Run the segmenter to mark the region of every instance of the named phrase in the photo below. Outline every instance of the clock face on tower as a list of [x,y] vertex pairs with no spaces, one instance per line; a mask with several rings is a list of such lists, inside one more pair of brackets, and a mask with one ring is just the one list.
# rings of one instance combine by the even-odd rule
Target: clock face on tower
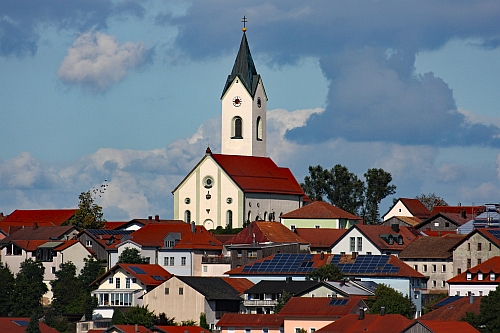
[[237,107],[239,107],[240,106],[242,102],[241,97],[237,96],[236,95],[233,99],[233,105]]

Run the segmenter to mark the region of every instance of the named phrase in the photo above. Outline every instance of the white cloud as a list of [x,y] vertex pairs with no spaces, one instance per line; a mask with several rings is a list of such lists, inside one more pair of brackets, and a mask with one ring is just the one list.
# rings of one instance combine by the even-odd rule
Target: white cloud
[[147,60],[149,51],[143,42],[134,43],[128,42],[121,44],[116,37],[99,32],[93,31],[89,31],[79,36],[73,44],[68,50],[68,54],[64,59],[59,68],[57,74],[59,79],[66,84],[80,86],[92,92],[102,92],[106,90],[113,84],[121,81],[127,77],[129,70],[137,68],[143,65]]

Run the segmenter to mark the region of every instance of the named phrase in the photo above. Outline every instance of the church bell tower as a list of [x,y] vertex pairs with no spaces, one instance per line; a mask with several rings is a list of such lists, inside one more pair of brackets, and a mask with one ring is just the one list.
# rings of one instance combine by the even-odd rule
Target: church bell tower
[[[222,141],[221,153],[228,155],[266,156],[266,110],[267,98],[261,77],[257,72],[250,51],[246,35],[246,27],[243,28],[243,34],[240,46],[232,71],[227,80],[221,96],[222,104],[222,122],[221,143]],[[246,21],[246,16],[243,20],[244,26]]]

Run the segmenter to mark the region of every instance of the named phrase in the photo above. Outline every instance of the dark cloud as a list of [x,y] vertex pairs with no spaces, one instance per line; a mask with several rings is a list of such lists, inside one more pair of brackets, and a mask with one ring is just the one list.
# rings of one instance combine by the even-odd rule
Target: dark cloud
[[23,1],[7,0],[0,5],[0,55],[22,57],[36,54],[37,44],[40,37],[40,29],[48,26],[52,26],[58,29],[70,29],[82,32],[94,28],[99,30],[107,27],[107,20],[114,16],[124,17],[129,15],[143,17],[145,11],[140,1],[122,1],[114,2],[110,0],[77,0],[73,1],[59,0],[46,1],[30,0]]

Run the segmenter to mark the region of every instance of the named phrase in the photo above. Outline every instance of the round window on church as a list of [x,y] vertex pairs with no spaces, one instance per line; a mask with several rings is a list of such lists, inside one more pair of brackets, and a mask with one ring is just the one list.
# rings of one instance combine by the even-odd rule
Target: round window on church
[[203,181],[203,186],[206,188],[212,188],[214,181],[212,177],[210,176],[206,176]]
[[185,204],[189,204],[190,202],[190,198],[185,198],[184,202],[185,200]]
[[226,199],[227,204],[231,204],[232,202],[232,197],[231,199],[230,197]]

